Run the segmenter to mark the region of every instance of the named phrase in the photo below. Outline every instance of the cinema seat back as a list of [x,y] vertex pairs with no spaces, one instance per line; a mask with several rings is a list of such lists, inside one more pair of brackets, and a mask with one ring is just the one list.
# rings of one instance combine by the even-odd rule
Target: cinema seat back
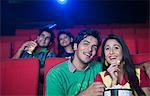
[[34,96],[38,94],[38,86],[39,70],[39,60],[34,58],[29,58],[31,59],[21,59],[9,60],[1,62],[1,91],[0,96]]
[[140,54],[132,55],[132,59],[135,64],[141,64],[145,62],[150,62],[150,53],[142,53]]

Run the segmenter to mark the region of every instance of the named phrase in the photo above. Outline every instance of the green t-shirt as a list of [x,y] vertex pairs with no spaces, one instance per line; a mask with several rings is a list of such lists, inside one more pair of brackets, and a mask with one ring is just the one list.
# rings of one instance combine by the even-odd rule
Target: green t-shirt
[[88,86],[93,82],[94,82],[94,79],[96,75],[97,74],[102,71],[102,64],[97,62],[91,62],[89,67],[84,70],[80,71],[75,69],[76,68],[71,66],[75,66],[69,61],[71,60],[64,62],[63,63],[58,65],[49,71],[46,78],[46,96],[74,96],[83,91]]

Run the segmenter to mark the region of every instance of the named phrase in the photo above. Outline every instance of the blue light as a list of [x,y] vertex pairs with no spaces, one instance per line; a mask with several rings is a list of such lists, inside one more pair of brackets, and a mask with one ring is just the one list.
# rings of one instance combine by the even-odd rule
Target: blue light
[[66,0],[57,0],[58,3],[63,5],[64,4],[68,1]]
[[61,0],[59,1],[64,2],[66,0]]
[[48,27],[49,29],[53,28],[57,26],[57,24],[48,24],[45,26],[43,27]]

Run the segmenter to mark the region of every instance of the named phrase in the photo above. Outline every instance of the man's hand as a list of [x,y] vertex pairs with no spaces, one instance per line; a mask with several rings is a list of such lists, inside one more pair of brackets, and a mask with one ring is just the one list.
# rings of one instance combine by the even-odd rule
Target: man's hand
[[103,84],[100,82],[95,82],[93,83],[89,86],[82,92],[77,95],[79,96],[103,96],[104,88],[104,84]]
[[37,44],[33,41],[28,41],[24,43],[19,50],[28,50],[28,48],[30,48],[32,46],[37,46]]
[[32,46],[37,46],[37,44],[33,41],[28,41],[24,43],[23,44],[12,58],[13,59],[21,58],[20,57],[23,51],[28,50],[29,47]]

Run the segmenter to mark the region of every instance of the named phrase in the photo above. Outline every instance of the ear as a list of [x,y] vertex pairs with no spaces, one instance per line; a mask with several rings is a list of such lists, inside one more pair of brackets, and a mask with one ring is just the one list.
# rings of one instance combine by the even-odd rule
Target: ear
[[74,44],[73,48],[75,52],[77,49],[77,43],[74,43]]

